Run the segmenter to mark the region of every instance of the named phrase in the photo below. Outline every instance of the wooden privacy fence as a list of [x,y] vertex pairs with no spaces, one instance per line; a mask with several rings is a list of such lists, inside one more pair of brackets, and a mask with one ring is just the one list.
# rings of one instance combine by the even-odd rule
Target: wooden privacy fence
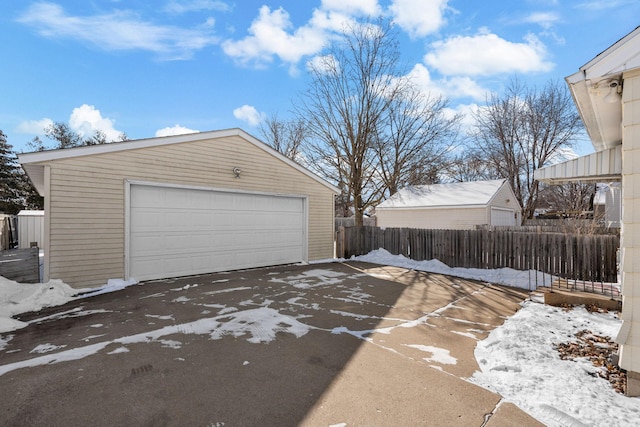
[[0,276],[22,283],[37,283],[40,281],[39,266],[39,249],[35,247],[27,249],[15,249],[0,251]]
[[362,255],[376,249],[383,248],[393,254],[399,254],[414,260],[424,260],[437,259],[451,267],[490,269],[508,267],[518,270],[535,270],[569,279],[596,282],[617,283],[617,254],[619,247],[619,237],[615,235],[572,235],[553,233],[539,233],[504,231],[474,230],[439,230],[396,228],[358,227],[344,228],[340,227],[336,239],[336,255],[341,258]]
[[17,226],[16,217],[8,215],[0,214],[0,250],[5,250],[13,248],[17,245]]

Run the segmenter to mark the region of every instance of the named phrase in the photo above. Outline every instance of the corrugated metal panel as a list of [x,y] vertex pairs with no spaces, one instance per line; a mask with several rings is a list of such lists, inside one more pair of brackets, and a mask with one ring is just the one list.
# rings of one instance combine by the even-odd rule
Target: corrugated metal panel
[[18,213],[18,241],[20,249],[25,249],[36,246],[42,248],[44,244],[44,211],[35,211],[23,210]]
[[585,181],[598,182],[617,181],[621,179],[622,169],[622,160],[621,145],[605,150],[597,152],[568,161],[539,169],[534,172],[534,178],[542,182],[558,184],[575,181]]

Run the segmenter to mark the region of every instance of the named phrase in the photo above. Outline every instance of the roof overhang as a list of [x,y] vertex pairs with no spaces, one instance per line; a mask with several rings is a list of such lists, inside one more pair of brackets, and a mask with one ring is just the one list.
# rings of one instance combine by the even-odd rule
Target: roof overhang
[[615,43],[579,69],[577,73],[565,78],[584,124],[594,147],[596,151],[603,150],[622,144],[622,109],[621,96],[623,85],[623,73],[632,69],[640,67],[640,26]]
[[45,165],[53,161],[130,150],[212,139],[235,136],[239,136],[318,182],[325,186],[336,194],[340,194],[340,189],[316,175],[302,166],[286,157],[261,141],[239,128],[228,129],[162,137],[126,141],[122,142],[43,151],[19,154],[18,159],[39,194],[44,195]]
[[490,204],[463,204],[457,205],[426,205],[406,206],[388,207],[384,207],[376,206],[375,209],[377,211],[397,211],[404,210],[408,211],[413,210],[425,210],[448,209],[472,209],[487,208]]
[[622,155],[621,144],[617,146],[567,161],[538,169],[534,173],[534,178],[539,181],[551,184],[560,184],[579,181],[582,182],[608,182],[621,180],[622,166]]

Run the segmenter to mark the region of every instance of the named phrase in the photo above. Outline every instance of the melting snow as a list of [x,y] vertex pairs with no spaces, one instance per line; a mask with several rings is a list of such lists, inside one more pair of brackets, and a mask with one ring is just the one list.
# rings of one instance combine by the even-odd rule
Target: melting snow
[[640,399],[626,397],[615,392],[605,380],[584,374],[591,366],[589,361],[571,361],[561,360],[553,344],[575,340],[575,333],[583,329],[588,329],[599,335],[615,337],[620,326],[620,320],[611,314],[590,313],[581,306],[568,311],[563,309],[526,301],[521,309],[505,322],[503,326],[493,330],[485,340],[479,341],[474,354],[482,372],[476,372],[469,380],[499,393],[507,400],[513,402],[547,425],[637,425],[640,420]]
[[288,283],[298,289],[310,289],[314,287],[320,286],[335,285],[341,283],[345,273],[322,269],[316,269],[303,272],[302,274],[296,276],[292,276],[282,279],[274,278],[269,281],[280,283]]
[[[571,341],[578,330],[589,329],[599,335],[615,336],[622,322],[612,315],[594,314],[580,308],[566,311],[527,300],[517,313],[477,344],[475,355],[481,369],[471,377],[470,381],[500,393],[506,401],[513,402],[546,424],[552,426],[575,425],[604,425],[613,426],[640,425],[640,398],[629,398],[617,393],[602,379],[584,373],[591,368],[583,361],[562,361],[553,344]],[[166,339],[170,335],[190,334],[209,335],[212,340],[226,336],[241,337],[252,343],[271,342],[279,332],[303,337],[312,327],[300,322],[302,317],[293,318],[282,314],[264,304],[260,307],[241,311],[231,307],[222,309],[217,316],[177,325],[172,325],[152,331],[76,348],[43,354],[32,359],[0,366],[0,375],[20,368],[80,359],[101,351],[110,345],[118,345],[109,355],[128,352],[127,345],[147,342],[178,348],[182,345],[179,341]],[[18,314],[64,303],[82,297],[76,295],[79,291],[59,281],[33,285],[20,284],[0,277],[0,334],[27,325],[10,317]],[[527,289],[550,284],[551,275],[533,271],[522,272],[510,269],[488,270],[452,268],[436,260],[416,262],[379,249],[356,260],[474,279]],[[338,285],[345,274],[325,269],[316,269],[303,274],[283,279],[270,279],[302,290],[298,297],[290,300],[290,304],[303,305],[300,299],[305,297],[304,290],[317,286]],[[397,327],[412,327],[426,323],[430,316],[436,316],[450,307],[444,307],[414,320],[389,319],[398,321],[397,325],[379,329],[355,331],[342,326],[327,331],[335,334],[346,333],[368,342],[372,333],[391,333]],[[431,354],[425,360],[444,364],[458,362],[445,349],[417,344],[408,345]],[[131,285],[121,281],[113,282],[83,295],[95,295]],[[90,313],[79,308],[34,320],[42,321],[62,316],[76,316]],[[254,289],[248,286],[207,292],[208,295]],[[0,335],[0,350],[4,349],[14,336]],[[484,333],[478,330],[468,329],[460,334],[472,338],[473,332]],[[341,316],[367,317],[353,313],[335,311]],[[45,352],[48,347],[44,345],[39,349]],[[259,305],[248,299],[245,303]],[[159,293],[147,297],[165,296]],[[90,327],[103,327],[101,323]],[[343,427],[344,423],[333,425]]]
[[[213,295],[223,293],[233,292],[238,291],[246,290],[250,290],[253,288],[251,287],[237,287],[235,288],[231,288],[213,291],[206,292],[203,294],[208,295]],[[222,281],[217,281],[213,283],[221,282]]]
[[515,287],[533,290],[540,286],[548,286],[552,283],[553,276],[532,270],[526,271],[520,271],[509,268],[504,268],[491,270],[485,269],[463,268],[452,268],[443,263],[438,260],[416,261],[407,258],[401,255],[393,255],[383,249],[378,249],[366,255],[353,258],[359,261],[369,262],[379,264],[396,266],[410,269],[454,276],[458,277],[478,280]]
[[442,364],[455,365],[457,364],[457,359],[451,356],[449,350],[437,347],[432,346],[420,345],[404,345],[408,347],[417,349],[421,351],[431,353],[432,355],[431,357],[427,357],[422,359],[428,362],[433,362]]
[[[128,336],[83,347],[71,349],[10,364],[0,366],[0,375],[17,369],[80,359],[95,354],[111,344],[116,343],[125,345],[130,344],[157,342],[164,346],[176,349],[181,347],[182,343],[178,341],[162,339],[166,336],[180,334],[210,335],[210,339],[220,339],[228,335],[235,337],[246,337],[247,342],[256,343],[266,343],[274,340],[279,332],[290,333],[298,337],[305,335],[312,328],[291,317],[284,315],[273,309],[265,307],[255,309],[241,311],[230,315],[228,314],[211,318],[200,319],[192,322],[167,326],[156,330]],[[49,351],[51,345],[47,344],[38,352]]]
[[124,353],[128,353],[130,350],[127,348],[123,346],[121,347],[119,347],[112,351],[107,353],[108,354],[110,355]]
[[31,349],[30,353],[46,353],[60,349],[66,347],[66,345],[57,346],[52,344],[46,343],[48,344],[41,344],[37,346],[32,350]]
[[159,315],[145,314],[145,317],[156,318],[154,319],[165,320],[174,320],[174,319],[173,315]]

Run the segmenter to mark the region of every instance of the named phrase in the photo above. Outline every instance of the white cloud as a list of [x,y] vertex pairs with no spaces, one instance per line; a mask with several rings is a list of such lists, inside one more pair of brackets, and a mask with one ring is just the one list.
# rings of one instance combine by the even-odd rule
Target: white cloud
[[422,64],[416,64],[408,74],[411,81],[415,84],[426,94],[430,94],[433,96],[442,96],[450,99],[463,98],[472,98],[473,100],[480,101],[484,100],[487,90],[478,85],[478,83],[468,77],[455,76],[450,78],[432,80],[431,75],[427,67]]
[[160,129],[155,132],[155,136],[158,137],[170,136],[186,134],[194,133],[198,133],[199,131],[184,127],[178,124],[171,127],[167,127]]
[[[123,132],[114,128],[114,121],[108,118],[102,117],[101,112],[91,105],[84,104],[79,107],[73,109],[68,122],[69,128],[77,133],[83,138],[89,138],[98,130],[104,133],[108,141],[118,140]],[[44,135],[46,128],[55,123],[51,118],[44,118],[40,120],[35,120],[23,121],[17,126],[16,131],[20,133],[39,135]]]
[[44,118],[40,120],[34,120],[24,121],[19,124],[16,129],[16,132],[27,134],[39,135],[43,135],[46,128],[54,124],[53,120],[48,118]]
[[488,93],[488,89],[482,87],[474,80],[468,77],[457,76],[455,77],[447,78],[443,79],[442,83],[446,88],[446,93],[449,98],[464,98],[466,97],[471,98],[476,101],[485,101]]
[[231,7],[223,1],[213,0],[172,0],[167,3],[163,9],[165,12],[181,14],[182,13],[199,11],[204,10],[217,11],[221,11],[225,12],[231,10]]
[[313,11],[312,17],[309,22],[308,26],[317,30],[328,40],[332,37],[332,33],[341,33],[346,28],[348,28],[354,24],[355,20],[350,15],[336,11],[329,11],[317,9]]
[[474,116],[482,107],[481,107],[474,103],[470,104],[460,104],[455,106],[455,108],[448,109],[448,111],[446,114],[447,117],[452,117],[458,114],[462,117],[460,124],[462,133],[468,132],[475,124],[475,120]]
[[321,4],[322,9],[330,11],[336,11],[350,15],[361,15],[373,17],[379,16],[382,12],[377,0],[322,0]]
[[318,72],[316,73],[322,74],[337,73],[340,69],[340,65],[334,56],[330,55],[318,55],[309,60],[306,65],[308,70]]
[[620,9],[627,5],[636,3],[637,0],[609,0],[605,1],[601,0],[593,0],[589,1],[585,1],[577,4],[574,7],[578,9],[582,9],[590,11],[594,11],[599,12],[607,10],[616,9]]
[[429,71],[423,64],[416,64],[406,76],[425,96],[431,97],[446,96],[445,88],[436,81],[433,80]]
[[111,119],[102,117],[101,112],[91,105],[85,104],[81,106],[73,109],[69,121],[69,127],[78,133],[81,137],[86,138],[90,137],[98,130],[105,134],[107,141],[117,141],[123,132],[114,128],[114,123]]
[[525,73],[530,72],[550,71],[554,64],[546,60],[547,52],[546,47],[534,35],[528,35],[523,43],[516,43],[505,40],[492,33],[485,33],[474,36],[456,36],[444,41],[439,41],[432,44],[433,51],[425,55],[425,63],[436,69],[444,75],[466,75],[483,76],[519,72]]
[[249,35],[243,39],[236,41],[228,40],[222,43],[223,50],[228,55],[243,63],[255,62],[259,66],[272,61],[275,55],[285,62],[296,63],[304,56],[316,53],[324,47],[326,42],[326,36],[322,29],[312,26],[302,26],[291,33],[287,32],[293,27],[289,15],[284,9],[280,8],[272,11],[268,6],[261,6],[259,15],[253,22],[248,30]]
[[271,62],[276,58],[290,65],[291,74],[297,73],[295,66],[303,57],[316,55],[329,43],[331,39],[356,22],[353,16],[376,16],[382,13],[376,0],[339,1],[333,0],[324,0],[320,8],[313,9],[312,16],[305,25],[295,28],[291,22],[289,13],[281,7],[272,11],[267,5],[261,7],[258,15],[249,27],[247,36],[238,40],[227,40],[222,43],[223,51],[229,56],[241,63],[247,65],[263,66]]
[[552,26],[560,20],[560,18],[558,14],[554,12],[534,12],[527,16],[524,20],[525,22],[534,23],[540,25],[542,28],[547,29],[551,28]]
[[154,52],[164,59],[185,59],[190,58],[193,52],[215,43],[216,39],[210,35],[208,31],[196,29],[185,29],[173,26],[159,25],[140,20],[136,14],[125,11],[115,11],[111,13],[84,17],[68,15],[61,6],[51,3],[40,2],[33,4],[18,18],[18,22],[33,26],[43,37],[62,38],[68,38],[88,42],[105,50],[142,50]]
[[264,118],[266,116],[265,113],[258,112],[256,108],[252,106],[246,104],[242,106],[233,110],[234,117],[239,120],[245,121],[252,126],[257,126]]
[[448,0],[432,0],[428,1],[422,0],[393,0],[389,8],[393,16],[394,22],[404,30],[412,37],[422,37],[435,32],[445,24],[444,13],[447,8]]

